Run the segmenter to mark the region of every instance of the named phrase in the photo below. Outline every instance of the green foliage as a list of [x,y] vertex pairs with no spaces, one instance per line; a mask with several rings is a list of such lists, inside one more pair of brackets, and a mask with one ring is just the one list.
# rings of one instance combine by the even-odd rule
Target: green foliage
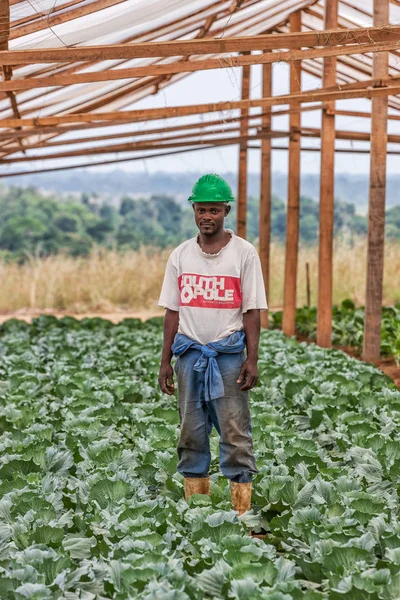
[[[23,262],[30,254],[45,256],[62,252],[74,256],[85,255],[95,245],[121,250],[136,249],[145,244],[162,248],[177,245],[196,234],[196,230],[191,206],[179,204],[174,198],[164,195],[155,195],[150,198],[137,199],[127,196],[122,196],[119,208],[107,203],[101,203],[95,195],[82,194],[80,201],[44,196],[33,188],[0,188],[0,256],[15,258]],[[337,236],[365,235],[367,228],[367,219],[355,214],[355,205],[335,202],[335,232]],[[300,239],[303,244],[313,244],[317,242],[319,225],[318,204],[310,198],[302,196],[300,212]],[[272,240],[284,242],[286,234],[286,206],[283,201],[274,196],[272,200],[271,227]],[[248,203],[248,239],[257,244],[259,223],[259,198],[250,197]],[[400,237],[400,217],[399,206],[387,212],[387,234],[390,239]],[[229,228],[235,229],[236,207],[234,202],[226,223]]]
[[[131,248],[137,248],[142,245],[153,245],[159,247],[165,247],[178,244],[184,239],[182,229],[184,212],[189,212],[189,208],[185,210],[172,198],[167,196],[154,196],[148,200],[134,200],[128,197],[122,198],[119,212],[122,217],[115,232],[118,247],[122,249]],[[194,226],[191,234],[194,235]]]
[[386,214],[386,234],[388,238],[396,239],[400,239],[400,206],[395,206],[388,210]]
[[[175,398],[161,394],[157,382],[162,336],[160,320],[147,324],[129,318],[116,326],[102,319],[60,319],[42,316],[29,325],[13,319],[0,326],[0,596],[2,600],[38,599],[135,600],[200,600],[204,598],[250,600],[398,599],[400,591],[399,457],[400,395],[388,378],[372,366],[347,358],[343,353],[300,344],[276,331],[263,332],[260,347],[260,383],[251,396],[254,438],[259,470],[254,486],[253,509],[240,518],[231,509],[228,483],[218,472],[216,437],[213,442],[211,499],[197,495],[185,503],[182,478],[176,474],[176,446],[179,419]],[[265,539],[250,538],[246,527],[269,532]]]
[[2,189],[0,195],[0,253],[6,257],[13,257],[23,261],[29,254],[33,255],[38,252],[43,255],[55,254],[61,250],[73,256],[86,254],[93,243],[92,231],[103,221],[83,204],[75,201],[58,201],[49,197],[44,197],[33,188],[12,188],[6,192]]
[[[334,306],[332,316],[333,321],[332,340],[333,344],[339,346],[351,346],[361,351],[363,343],[364,325],[364,307],[356,308],[354,302],[350,299],[345,299],[340,306]],[[394,357],[396,361],[400,366],[400,303],[392,307],[382,307],[381,351],[382,355]],[[305,336],[311,340],[315,340],[317,331],[317,307],[304,307],[296,310],[296,330],[298,334]],[[270,313],[271,326],[278,329],[282,327],[282,311]]]
[[195,228],[191,212],[183,209],[174,199],[166,196],[155,196],[148,200],[134,200],[128,197],[122,198],[119,211],[110,204],[99,204],[95,196],[82,195],[80,202],[73,200],[62,200],[43,196],[33,188],[1,188],[0,193],[0,255],[22,261],[30,255],[39,254],[45,256],[62,252],[73,256],[86,255],[93,245],[101,245],[107,248],[128,249],[136,249],[143,245],[151,245],[163,247],[179,244],[184,239],[194,234]]

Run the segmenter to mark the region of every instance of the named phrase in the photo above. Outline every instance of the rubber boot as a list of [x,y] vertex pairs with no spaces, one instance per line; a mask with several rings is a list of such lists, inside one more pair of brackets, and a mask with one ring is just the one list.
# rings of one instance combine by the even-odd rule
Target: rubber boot
[[184,486],[185,500],[188,500],[189,497],[195,494],[199,494],[210,495],[210,477],[198,478],[188,478],[184,477]]
[[231,481],[231,491],[232,503],[234,510],[238,512],[238,515],[242,515],[246,511],[250,510],[251,503],[252,487],[252,483],[238,483]]

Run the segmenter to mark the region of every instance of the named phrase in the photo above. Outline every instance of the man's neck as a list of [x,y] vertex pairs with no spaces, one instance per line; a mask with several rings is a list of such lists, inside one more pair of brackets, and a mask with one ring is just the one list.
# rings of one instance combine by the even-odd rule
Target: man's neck
[[218,253],[223,247],[227,245],[231,237],[231,234],[223,228],[214,234],[209,236],[202,235],[200,232],[198,240],[200,246],[203,251],[207,253],[214,254]]

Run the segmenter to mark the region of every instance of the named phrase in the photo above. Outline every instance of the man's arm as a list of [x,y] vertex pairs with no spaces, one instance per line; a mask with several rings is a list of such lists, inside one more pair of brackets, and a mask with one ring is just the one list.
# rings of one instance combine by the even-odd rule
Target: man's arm
[[239,388],[242,390],[250,390],[256,386],[258,379],[258,369],[257,365],[258,359],[258,352],[260,333],[260,309],[252,309],[243,314],[243,325],[246,337],[246,342],[247,356],[246,360],[243,364],[241,370],[237,383],[244,384]]
[[173,370],[171,364],[172,354],[171,347],[178,329],[179,319],[179,312],[168,309],[167,308],[164,320],[164,337],[162,355],[158,381],[162,392],[170,395],[174,395],[174,389]]

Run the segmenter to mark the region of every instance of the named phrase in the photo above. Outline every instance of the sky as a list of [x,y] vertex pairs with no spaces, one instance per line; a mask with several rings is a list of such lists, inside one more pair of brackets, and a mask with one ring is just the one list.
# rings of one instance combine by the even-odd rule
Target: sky
[[[239,100],[241,95],[241,70],[237,68],[230,68],[194,73],[160,91],[157,95],[146,98],[135,104],[130,108],[148,108]],[[212,171],[219,172],[236,171],[238,161],[238,147],[231,146],[182,154],[175,157],[165,157],[123,164],[118,167],[130,171],[208,172]],[[337,173],[365,174],[369,172],[369,155],[343,154],[336,154],[335,169]],[[289,65],[276,62],[273,66],[274,72],[274,84],[273,93],[277,95],[289,93]],[[370,127],[369,119],[338,116],[336,120],[336,129],[343,129],[368,132]],[[301,169],[303,173],[318,173],[320,169],[320,158],[319,153],[302,152]],[[362,111],[370,111],[370,101],[363,99],[357,99],[337,102],[337,108]],[[261,97],[261,66],[256,65],[251,68],[251,98]],[[288,156],[287,151],[274,151],[273,156],[273,170],[287,172]],[[321,120],[320,110],[302,114],[302,126],[319,127]],[[260,172],[260,151],[250,149],[248,162],[249,172]],[[303,90],[313,89],[321,86],[320,81],[303,72],[302,85]],[[400,156],[388,156],[388,173],[398,173]],[[273,119],[273,128],[288,130],[288,117],[282,116]],[[368,143],[356,143],[340,141],[341,147],[370,148]],[[172,125],[174,123],[184,123],[184,118],[166,121],[152,122],[152,126]],[[389,122],[389,133],[400,133],[400,122]],[[304,140],[305,145],[318,147],[320,140]],[[219,118],[219,112],[202,118],[206,120]]]

